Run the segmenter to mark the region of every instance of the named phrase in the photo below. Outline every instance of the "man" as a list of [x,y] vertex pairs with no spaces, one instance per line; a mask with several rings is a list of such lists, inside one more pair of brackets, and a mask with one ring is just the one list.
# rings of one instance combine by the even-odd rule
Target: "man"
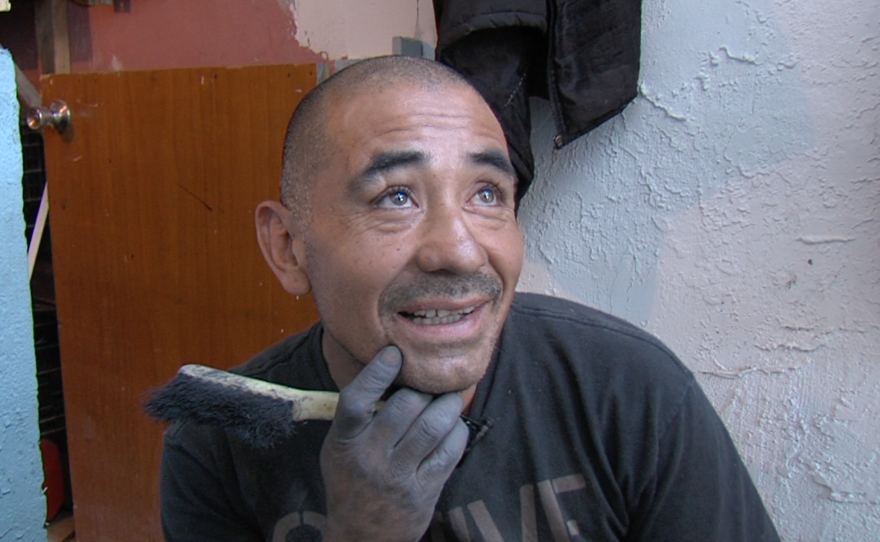
[[502,130],[488,106],[462,78],[439,64],[419,59],[388,57],[361,62],[337,74],[305,98],[291,121],[285,147],[281,202],[262,202],[255,212],[259,243],[270,266],[291,295],[313,294],[322,320],[310,330],[280,342],[239,369],[244,374],[298,388],[343,390],[334,422],[305,422],[293,437],[267,450],[254,449],[220,428],[175,424],[166,435],[161,483],[163,524],[168,541],[281,541],[552,540],[750,541],[779,540],[728,434],[691,375],[659,341],[620,320],[563,300],[514,293],[523,261],[523,242],[515,217],[515,180]]

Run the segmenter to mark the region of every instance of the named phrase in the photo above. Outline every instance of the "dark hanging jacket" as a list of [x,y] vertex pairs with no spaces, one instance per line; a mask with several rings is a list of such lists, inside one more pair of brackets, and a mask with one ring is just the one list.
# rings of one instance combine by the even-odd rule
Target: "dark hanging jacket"
[[641,0],[433,0],[438,33],[437,59],[463,74],[483,95],[492,107],[505,130],[512,160],[518,175],[517,202],[525,193],[534,177],[534,160],[531,150],[529,96],[539,96],[550,100],[558,134],[554,139],[555,147],[560,148],[617,114],[636,97],[640,55]]

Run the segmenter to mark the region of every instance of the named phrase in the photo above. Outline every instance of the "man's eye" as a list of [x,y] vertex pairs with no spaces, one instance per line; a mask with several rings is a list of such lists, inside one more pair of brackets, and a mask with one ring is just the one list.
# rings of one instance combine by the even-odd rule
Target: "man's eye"
[[412,206],[411,197],[409,191],[401,188],[396,188],[389,191],[379,199],[378,204],[379,207],[390,208],[403,208]]
[[496,189],[492,187],[485,187],[478,191],[475,196],[479,204],[484,205],[495,205],[498,201],[498,195]]

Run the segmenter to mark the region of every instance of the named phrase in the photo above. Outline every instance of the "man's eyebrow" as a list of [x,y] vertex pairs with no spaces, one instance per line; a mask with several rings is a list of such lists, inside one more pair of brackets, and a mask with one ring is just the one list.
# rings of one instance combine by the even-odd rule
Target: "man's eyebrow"
[[506,154],[497,150],[487,150],[480,152],[469,154],[469,161],[475,164],[488,166],[499,171],[516,180],[516,172],[511,162]]
[[374,156],[368,166],[357,175],[357,179],[367,180],[374,179],[382,174],[401,167],[427,164],[427,156],[422,151],[392,151],[390,152],[383,152]]

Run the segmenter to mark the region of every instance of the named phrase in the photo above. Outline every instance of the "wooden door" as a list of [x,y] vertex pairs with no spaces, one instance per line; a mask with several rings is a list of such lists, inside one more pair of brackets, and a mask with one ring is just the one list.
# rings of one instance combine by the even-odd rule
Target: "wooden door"
[[65,99],[73,112],[74,138],[65,143],[54,131],[46,130],[46,163],[49,180],[53,255],[77,539],[82,542],[162,541],[158,512],[158,474],[162,429],[143,416],[140,405],[144,391],[169,379],[181,364],[196,363],[225,368],[242,363],[265,347],[318,319],[311,299],[296,300],[283,291],[261,257],[256,241],[253,214],[259,200],[278,197],[282,144],[288,118],[299,100],[316,83],[316,66],[283,66],[230,69],[199,69],[50,76],[44,82],[44,103]]

